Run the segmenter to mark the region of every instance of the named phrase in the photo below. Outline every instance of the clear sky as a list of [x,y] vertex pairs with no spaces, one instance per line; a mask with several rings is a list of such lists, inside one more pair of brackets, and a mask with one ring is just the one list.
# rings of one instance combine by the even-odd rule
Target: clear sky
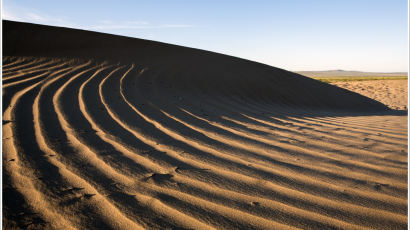
[[305,70],[331,70],[336,69],[381,72],[408,71],[408,4],[406,0],[271,0],[267,1],[221,0],[207,0],[203,1],[187,0],[80,0],[61,1],[57,0],[3,0],[2,15],[3,19],[77,28],[141,38],[203,49],[245,58],[292,71]]

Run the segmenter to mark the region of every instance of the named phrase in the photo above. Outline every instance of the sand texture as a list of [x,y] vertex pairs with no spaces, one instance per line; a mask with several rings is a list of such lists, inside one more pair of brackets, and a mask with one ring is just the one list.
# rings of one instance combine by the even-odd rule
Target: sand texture
[[407,229],[407,115],[393,111],[381,103],[355,93],[270,66],[210,52],[148,41],[83,31],[3,21],[4,49],[2,81],[3,86],[3,223],[6,229],[308,229]]
[[331,84],[348,90],[353,91],[378,101],[388,106],[389,108],[397,110],[408,110],[408,80],[376,80],[372,81],[363,81],[341,82],[336,82]]

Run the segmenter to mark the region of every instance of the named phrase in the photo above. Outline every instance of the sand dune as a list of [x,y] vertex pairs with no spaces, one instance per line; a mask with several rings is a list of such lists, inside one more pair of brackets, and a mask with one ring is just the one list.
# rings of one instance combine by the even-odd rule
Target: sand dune
[[[368,229],[407,229],[407,115],[390,110],[386,105],[358,94],[279,69],[250,61],[205,51],[148,41],[77,30],[3,21],[4,35],[3,80],[3,224],[8,228],[85,229]],[[29,34],[32,39],[22,39]]]

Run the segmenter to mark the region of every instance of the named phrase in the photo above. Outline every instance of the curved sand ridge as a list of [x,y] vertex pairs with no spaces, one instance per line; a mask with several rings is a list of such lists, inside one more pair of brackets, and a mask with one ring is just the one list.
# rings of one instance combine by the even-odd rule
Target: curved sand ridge
[[[31,57],[7,56],[3,58],[3,175],[4,221],[8,226],[66,229],[164,229],[168,228],[205,229],[329,229],[334,228],[357,229],[407,229],[407,116],[398,116],[391,113],[374,111],[386,109],[381,104],[355,94],[283,71],[255,63],[216,54],[205,53],[206,59],[212,60],[212,55],[226,64],[204,63],[204,69],[198,69],[201,51],[182,48],[175,58],[163,57],[156,59],[145,53],[135,54],[135,62],[129,56],[119,62],[115,59],[85,58],[86,54],[79,52],[78,57],[62,58],[55,54],[34,56],[28,51]],[[180,63],[184,52],[193,55],[191,63]],[[334,96],[325,96],[332,91]]]

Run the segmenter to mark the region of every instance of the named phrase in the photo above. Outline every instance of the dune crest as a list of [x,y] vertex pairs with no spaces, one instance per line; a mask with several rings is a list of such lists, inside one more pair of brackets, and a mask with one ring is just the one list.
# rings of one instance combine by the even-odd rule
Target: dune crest
[[[269,66],[216,53],[142,40],[77,30],[3,21],[4,35],[3,80],[3,218],[5,226],[18,228],[83,229],[378,229],[407,229],[407,116],[397,115],[382,104],[361,95]],[[32,39],[22,39],[29,34]]]

